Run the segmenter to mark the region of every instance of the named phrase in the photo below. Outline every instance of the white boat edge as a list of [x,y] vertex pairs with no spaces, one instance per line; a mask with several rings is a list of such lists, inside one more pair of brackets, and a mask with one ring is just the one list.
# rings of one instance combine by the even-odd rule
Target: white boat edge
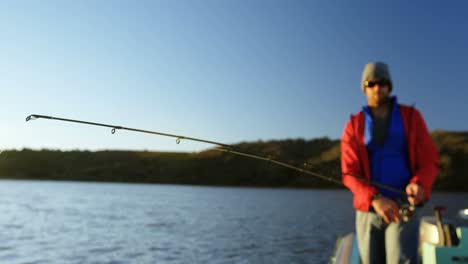
[[360,262],[359,253],[355,233],[350,233],[346,235],[338,238],[335,247],[334,253],[331,257],[329,263],[332,264],[359,264]]

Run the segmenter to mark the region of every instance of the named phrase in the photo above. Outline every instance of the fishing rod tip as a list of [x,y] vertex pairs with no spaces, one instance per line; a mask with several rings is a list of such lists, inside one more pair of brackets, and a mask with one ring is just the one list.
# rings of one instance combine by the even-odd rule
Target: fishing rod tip
[[26,122],[37,119],[37,116],[35,115],[30,115],[26,117]]

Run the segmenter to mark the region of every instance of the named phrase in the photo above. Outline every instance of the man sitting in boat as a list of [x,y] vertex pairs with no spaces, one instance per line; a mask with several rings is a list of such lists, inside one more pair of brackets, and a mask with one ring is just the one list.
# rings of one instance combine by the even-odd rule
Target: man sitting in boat
[[356,229],[359,251],[362,263],[417,263],[417,252],[420,209],[416,209],[414,216],[406,221],[401,221],[399,210],[400,206],[407,203],[421,207],[430,197],[432,185],[438,172],[438,153],[433,143],[423,118],[419,111],[412,107],[399,104],[396,97],[390,96],[393,86],[391,75],[387,64],[380,62],[366,64],[363,72],[361,88],[367,98],[367,105],[359,112],[351,117],[345,127],[341,142],[341,150],[342,178],[344,185],[353,192],[353,204],[356,211]]

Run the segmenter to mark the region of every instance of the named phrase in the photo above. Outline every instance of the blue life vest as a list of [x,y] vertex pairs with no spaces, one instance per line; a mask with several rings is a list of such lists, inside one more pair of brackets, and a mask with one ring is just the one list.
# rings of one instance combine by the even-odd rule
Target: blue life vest
[[[393,187],[400,190],[404,191],[405,187],[409,182],[411,175],[408,159],[407,146],[401,113],[396,97],[391,98],[393,105],[390,118],[387,135],[383,145],[376,144],[372,139],[373,121],[370,108],[367,106],[363,108],[365,116],[365,129],[364,136],[369,158],[372,181]],[[401,194],[377,187],[377,188],[384,196],[392,198],[400,197]]]

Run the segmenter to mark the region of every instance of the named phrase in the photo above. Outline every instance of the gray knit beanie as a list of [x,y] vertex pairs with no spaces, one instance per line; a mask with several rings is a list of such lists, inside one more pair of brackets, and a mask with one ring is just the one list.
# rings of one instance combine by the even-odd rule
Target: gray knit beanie
[[389,82],[389,90],[391,93],[393,86],[392,81],[388,65],[386,63],[380,62],[371,62],[366,65],[363,71],[362,76],[361,88],[364,93],[365,85],[365,81],[385,80]]

